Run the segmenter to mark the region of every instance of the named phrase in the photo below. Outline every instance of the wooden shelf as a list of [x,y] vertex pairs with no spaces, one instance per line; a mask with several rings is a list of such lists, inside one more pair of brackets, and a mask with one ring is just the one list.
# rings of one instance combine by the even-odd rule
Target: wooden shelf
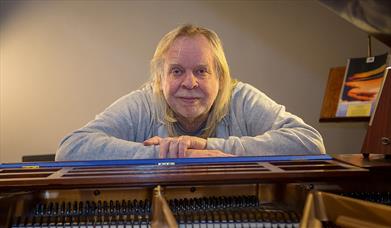
[[370,118],[371,117],[321,117],[319,120],[319,122],[323,123],[330,122],[369,122]]

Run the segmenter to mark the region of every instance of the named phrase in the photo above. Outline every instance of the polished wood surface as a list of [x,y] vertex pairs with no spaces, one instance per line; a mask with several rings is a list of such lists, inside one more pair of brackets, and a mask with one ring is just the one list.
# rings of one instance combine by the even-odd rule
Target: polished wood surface
[[359,167],[367,169],[374,171],[375,170],[379,170],[384,169],[391,170],[391,159],[386,159],[384,155],[380,154],[371,154],[367,157],[365,157],[361,154],[343,154],[341,155],[334,155],[333,157],[338,160]]
[[385,228],[391,226],[391,207],[371,202],[360,200],[324,192],[315,191],[308,194],[306,204],[304,209],[300,227],[322,228],[325,227],[345,227],[343,228],[352,227],[359,228],[370,227]]
[[339,97],[340,92],[342,87],[344,76],[345,71],[346,67],[344,66],[340,66],[342,67],[336,67],[330,68],[328,80],[326,87],[321,111],[320,116],[320,120],[318,121],[326,121],[331,118],[335,118]]
[[334,160],[312,160],[304,161],[296,160],[298,161],[239,163],[193,164],[187,165],[158,166],[156,165],[140,165],[97,167],[69,167],[48,169],[46,168],[22,168],[6,169],[0,170],[0,190],[20,188],[24,189],[45,188],[71,188],[76,186],[79,188],[93,186],[107,187],[124,186],[152,186],[161,185],[165,186],[174,185],[213,184],[224,184],[229,183],[234,184],[247,183],[286,182],[294,180],[297,182],[312,180],[341,180],[345,178],[349,178],[360,177],[367,174],[367,170]]
[[[53,168],[8,168],[0,170],[0,227],[10,227],[15,222],[23,227],[46,227],[50,219],[50,224],[60,227],[72,224],[77,227],[80,225],[125,224],[156,227],[174,227],[186,224],[205,225],[207,220],[209,224],[244,224],[243,226],[256,223],[264,227],[270,227],[274,224],[286,223],[291,227],[298,227],[308,192],[325,191],[340,194],[346,193],[360,198],[387,203],[391,202],[390,197],[391,187],[389,183],[391,167],[388,162],[379,169],[374,156],[370,156],[375,163],[365,160],[361,154],[354,155],[340,155],[331,160],[303,160],[256,162],[241,162],[202,164],[146,165],[93,166]],[[209,216],[217,213],[224,214],[225,218]],[[361,161],[364,165],[356,165],[355,160]],[[210,211],[207,217],[204,212],[200,218],[200,212]]]
[[174,228],[178,227],[178,225],[174,216],[163,194],[161,186],[157,186],[154,190],[153,196],[153,200],[152,221],[151,228]]

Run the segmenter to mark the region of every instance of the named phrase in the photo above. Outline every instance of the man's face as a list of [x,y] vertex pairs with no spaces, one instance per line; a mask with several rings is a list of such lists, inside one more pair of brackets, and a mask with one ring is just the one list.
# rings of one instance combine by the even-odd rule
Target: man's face
[[200,118],[206,118],[211,107],[218,93],[219,87],[219,80],[215,72],[212,53],[208,40],[203,35],[198,35],[193,37],[181,37],[177,38],[164,56],[164,72],[161,85],[163,93],[167,102],[175,114],[185,118],[190,121]]

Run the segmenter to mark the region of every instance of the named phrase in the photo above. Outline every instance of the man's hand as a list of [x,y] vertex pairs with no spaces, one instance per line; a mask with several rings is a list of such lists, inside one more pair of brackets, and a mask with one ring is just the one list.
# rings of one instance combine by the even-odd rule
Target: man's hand
[[231,156],[233,155],[226,154],[220,151],[216,150],[206,150],[207,140],[202,138],[192,136],[188,136],[172,137],[163,138],[156,136],[144,141],[144,146],[156,145],[160,145],[160,149],[159,158],[172,158],[195,157],[220,157],[225,155],[227,156]]

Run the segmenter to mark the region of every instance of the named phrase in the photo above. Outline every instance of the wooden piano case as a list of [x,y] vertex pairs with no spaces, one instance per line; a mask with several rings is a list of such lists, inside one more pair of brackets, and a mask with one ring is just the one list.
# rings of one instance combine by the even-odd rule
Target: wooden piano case
[[[389,177],[390,171],[385,172],[388,176],[373,175],[370,169],[357,167],[334,159],[304,160],[288,161],[203,163],[167,165],[117,165],[50,167],[37,167],[31,166],[15,168],[4,168],[0,170],[0,227],[111,227],[199,227],[299,227],[307,194],[316,190],[338,193],[355,193],[363,197],[371,197],[375,194],[388,194],[391,190],[390,184],[384,184],[384,180]],[[387,205],[391,199],[382,197]],[[367,180],[366,185],[362,185],[363,178]]]

